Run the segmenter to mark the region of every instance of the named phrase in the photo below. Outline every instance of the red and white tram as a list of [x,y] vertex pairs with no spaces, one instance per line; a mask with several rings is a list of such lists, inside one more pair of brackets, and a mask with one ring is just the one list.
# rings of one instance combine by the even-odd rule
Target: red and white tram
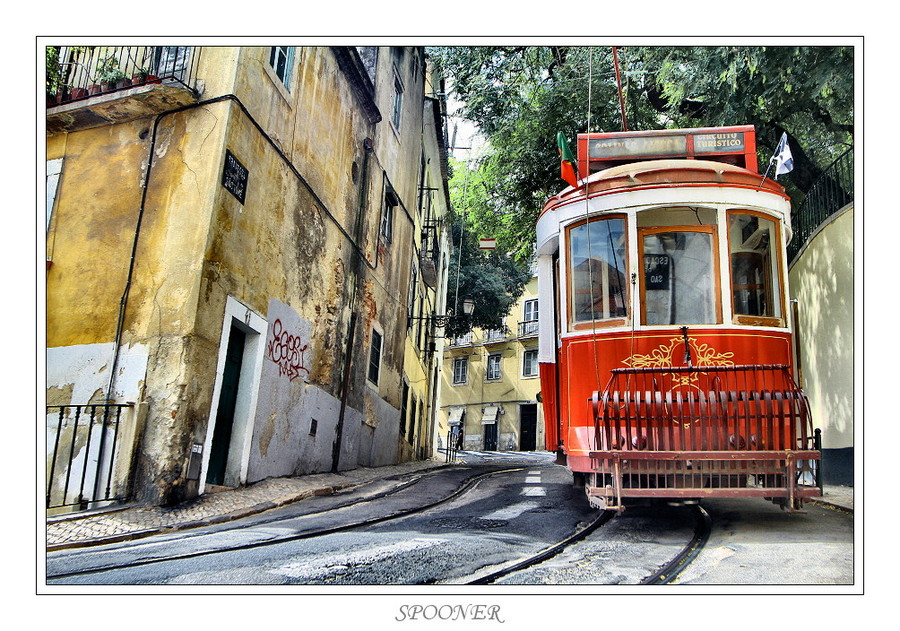
[[753,126],[588,134],[577,137],[580,180],[547,202],[537,222],[540,323],[539,362],[548,449],[556,450],[597,508],[621,510],[628,498],[765,497],[795,511],[805,498],[822,494],[817,482],[819,455],[805,397],[795,382],[785,247],[790,237],[790,202],[781,185],[758,174]]

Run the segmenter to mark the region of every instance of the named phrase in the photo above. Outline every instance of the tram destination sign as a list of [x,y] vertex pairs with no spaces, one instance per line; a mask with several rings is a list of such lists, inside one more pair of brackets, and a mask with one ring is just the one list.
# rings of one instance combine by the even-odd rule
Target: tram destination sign
[[693,135],[694,153],[701,153],[742,152],[745,150],[744,132],[736,131],[724,132]]
[[725,162],[756,171],[756,143],[754,127],[746,125],[726,127],[591,133],[578,135],[578,152],[579,168],[588,173],[632,161],[674,158],[693,158]]
[[589,140],[589,155],[591,159],[598,158],[685,155],[687,151],[687,140],[685,135],[660,136],[655,135],[651,136],[642,136],[603,138]]

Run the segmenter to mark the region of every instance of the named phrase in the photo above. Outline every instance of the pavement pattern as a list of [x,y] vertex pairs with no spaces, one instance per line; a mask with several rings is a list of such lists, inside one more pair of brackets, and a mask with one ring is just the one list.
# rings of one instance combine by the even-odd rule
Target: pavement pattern
[[[207,494],[172,507],[141,505],[129,505],[108,509],[47,517],[46,551],[101,544],[134,539],[159,533],[225,522],[257,513],[317,495],[326,495],[374,480],[414,473],[447,466],[443,460],[434,459],[373,468],[363,467],[335,474],[327,473],[268,479],[246,486]],[[826,486],[822,497],[810,500],[842,510],[853,512],[853,487],[839,486]]]

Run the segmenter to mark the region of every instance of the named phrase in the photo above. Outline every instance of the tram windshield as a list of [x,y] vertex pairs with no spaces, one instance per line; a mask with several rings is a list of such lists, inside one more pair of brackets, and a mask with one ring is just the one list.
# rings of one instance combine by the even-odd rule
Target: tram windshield
[[644,292],[643,311],[643,323],[649,325],[688,324],[710,324],[719,322],[714,260],[715,248],[714,227],[702,226],[695,228],[675,229],[674,227],[647,229],[641,231],[641,244],[644,267],[643,288]]
[[626,280],[627,267],[625,237],[625,219],[613,217],[584,222],[569,229],[571,292],[570,298],[571,318],[574,324],[614,318],[622,318],[627,315],[628,291]]

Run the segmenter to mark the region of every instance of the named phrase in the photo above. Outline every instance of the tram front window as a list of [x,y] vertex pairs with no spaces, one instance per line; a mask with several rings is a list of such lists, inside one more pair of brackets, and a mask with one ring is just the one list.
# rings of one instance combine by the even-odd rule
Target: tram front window
[[607,218],[581,223],[569,229],[570,269],[570,306],[572,323],[576,324],[614,318],[623,318],[627,315],[628,293],[626,270],[625,220],[621,218]]
[[715,238],[714,227],[705,226],[693,229],[675,230],[671,227],[647,229],[642,230],[643,280],[644,297],[643,306],[643,323],[649,325],[690,324],[713,324],[719,321],[717,301],[715,266]]
[[755,322],[757,318],[780,319],[782,315],[777,257],[772,248],[780,242],[775,221],[757,215],[733,212],[728,217],[732,291],[734,312],[738,321],[745,321],[749,323],[776,323],[767,321]]

